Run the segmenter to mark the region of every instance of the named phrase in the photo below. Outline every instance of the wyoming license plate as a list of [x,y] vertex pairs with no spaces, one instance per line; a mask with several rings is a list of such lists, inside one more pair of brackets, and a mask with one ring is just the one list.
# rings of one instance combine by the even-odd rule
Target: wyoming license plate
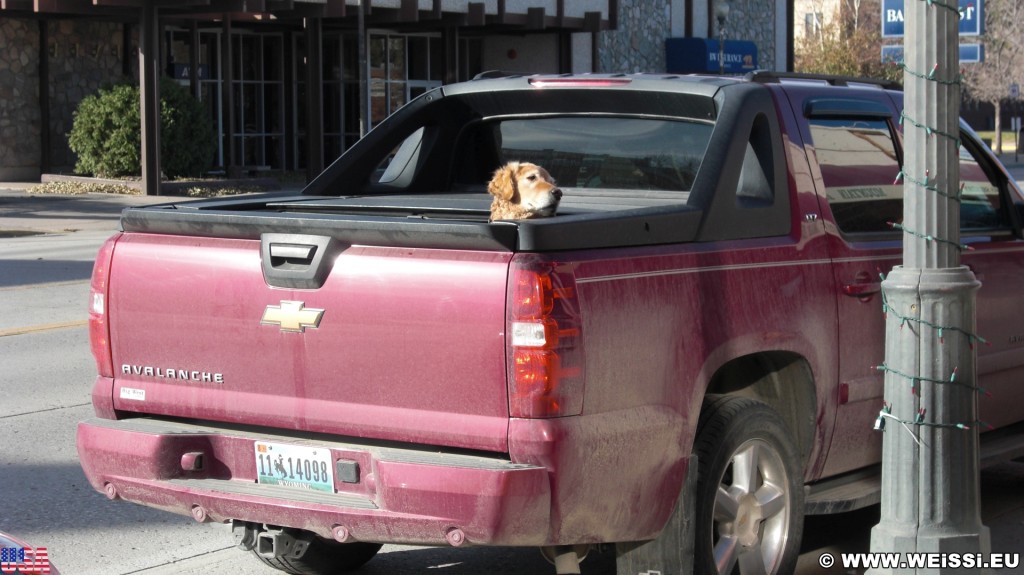
[[256,441],[255,446],[255,454],[258,483],[302,488],[330,493],[334,493],[333,463],[330,450],[326,448],[299,446]]

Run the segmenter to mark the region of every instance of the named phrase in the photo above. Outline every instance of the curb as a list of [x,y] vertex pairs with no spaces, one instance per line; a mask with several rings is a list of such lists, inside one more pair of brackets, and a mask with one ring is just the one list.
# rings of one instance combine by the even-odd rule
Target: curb
[[[280,183],[276,178],[255,178],[178,181],[165,181],[160,183],[160,194],[174,196],[185,195],[186,190],[193,188],[220,188],[244,186],[249,187],[259,187],[266,191],[274,191],[282,189]],[[89,177],[58,174],[41,174],[39,183],[65,182],[107,185],[119,185],[128,187],[142,193],[143,183],[139,180],[127,180]]]

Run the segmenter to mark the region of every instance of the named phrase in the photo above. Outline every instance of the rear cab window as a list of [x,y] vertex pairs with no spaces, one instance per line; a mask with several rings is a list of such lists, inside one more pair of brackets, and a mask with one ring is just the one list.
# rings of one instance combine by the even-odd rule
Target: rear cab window
[[686,192],[690,190],[714,127],[710,122],[680,121],[620,117],[606,118],[561,117],[557,118],[515,119],[502,121],[495,127],[500,140],[500,155],[504,161],[526,161],[544,165],[561,186],[581,188]]

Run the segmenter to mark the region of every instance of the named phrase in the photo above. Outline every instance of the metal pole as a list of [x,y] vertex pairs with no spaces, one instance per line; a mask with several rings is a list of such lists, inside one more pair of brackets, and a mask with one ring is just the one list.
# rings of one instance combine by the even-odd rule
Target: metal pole
[[725,37],[724,24],[724,20],[719,20],[719,52],[718,56],[719,60],[720,75],[724,75],[725,69],[724,57]]
[[153,2],[145,2],[141,11],[139,50],[141,138],[141,161],[143,190],[146,195],[160,195],[160,141],[159,130],[160,124],[159,61],[160,42],[158,9]]
[[715,12],[715,17],[718,23],[719,65],[719,73],[724,76],[725,70],[725,64],[724,60],[726,37],[726,23],[730,10],[730,4],[724,0],[720,0],[716,3]]
[[[987,553],[990,549],[988,529],[981,524],[980,511],[976,379],[976,355],[973,349],[975,326],[975,294],[980,285],[969,268],[960,265],[959,201],[959,106],[958,15],[956,1],[905,2],[905,108],[903,120],[905,145],[904,184],[904,221],[896,227],[904,231],[903,265],[894,269],[882,284],[886,315],[885,406],[875,427],[884,425],[881,520],[871,533],[872,552],[899,553],[934,552]],[[870,573],[951,573],[956,570],[946,568],[877,570]],[[955,383],[948,383],[955,372]]]
[[1022,128],[1022,123],[1021,125],[1022,118],[1017,115],[1014,119],[1014,132],[1015,136],[1014,155],[1014,162],[1019,161],[1020,141],[1020,136]]
[[38,80],[40,119],[40,173],[49,173],[52,169],[52,148],[50,117],[50,102],[49,21],[41,18],[38,23],[39,42],[40,46],[39,51]]
[[192,20],[190,24],[189,37],[189,73],[190,91],[197,100],[201,100],[201,90],[199,82],[199,70],[200,66],[199,59],[199,48],[200,38],[197,20]]
[[223,160],[226,176],[233,179],[238,176],[236,145],[236,122],[234,88],[235,73],[233,66],[232,16],[224,13],[222,23],[221,48],[221,78],[223,141]]
[[306,33],[306,103],[307,107],[306,122],[306,182],[311,182],[324,169],[323,136],[323,84],[322,55],[323,51],[322,32],[322,20],[318,18],[306,18],[304,22]]
[[371,119],[370,100],[369,96],[370,82],[367,55],[367,38],[365,0],[359,0],[357,19],[358,48],[357,53],[359,72],[359,95],[360,137],[365,136],[369,129]]

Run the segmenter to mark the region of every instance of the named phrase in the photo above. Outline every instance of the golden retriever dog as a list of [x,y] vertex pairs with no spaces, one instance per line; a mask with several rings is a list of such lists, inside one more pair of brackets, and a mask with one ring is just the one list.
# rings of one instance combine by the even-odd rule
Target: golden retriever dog
[[548,172],[542,167],[528,162],[510,162],[497,170],[488,185],[488,192],[494,196],[491,208],[490,220],[512,220],[554,216],[562,196],[562,192]]

